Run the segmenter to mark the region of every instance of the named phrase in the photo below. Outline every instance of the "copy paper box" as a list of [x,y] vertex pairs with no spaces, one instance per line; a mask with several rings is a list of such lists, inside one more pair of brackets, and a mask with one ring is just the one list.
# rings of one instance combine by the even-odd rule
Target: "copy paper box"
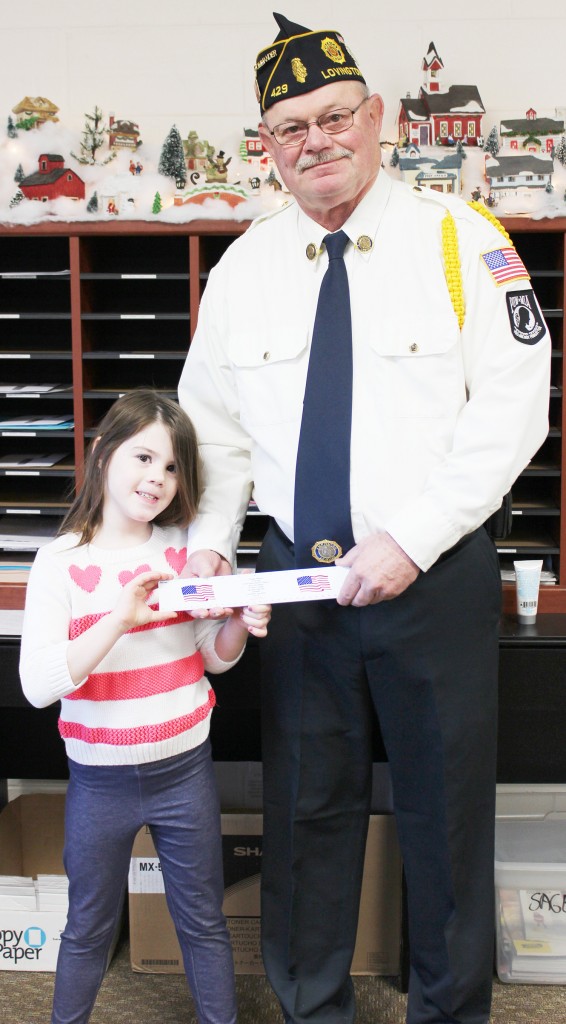
[[[20,796],[9,802],[0,814],[0,875],[30,877],[37,879],[37,875],[54,875],[65,877],[63,862],[65,795],[61,794],[31,794]],[[55,972],[61,937],[67,918],[67,901],[53,900],[58,905],[52,909],[32,909],[22,910],[0,909],[0,970]],[[114,950],[119,932],[118,925],[109,957],[109,962]]]
[[[0,815],[0,874],[36,877],[38,873],[64,874],[62,859],[64,828],[64,796],[59,794],[32,794],[18,797],[7,805]],[[56,911],[22,910],[5,909],[0,914],[0,969],[26,971],[54,971],[60,943],[60,934],[66,922],[66,907]]]

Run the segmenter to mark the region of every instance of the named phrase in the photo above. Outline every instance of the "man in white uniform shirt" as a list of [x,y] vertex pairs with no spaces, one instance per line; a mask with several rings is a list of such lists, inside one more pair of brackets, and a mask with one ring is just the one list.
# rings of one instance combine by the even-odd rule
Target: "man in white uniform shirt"
[[383,105],[369,90],[343,38],[333,30],[311,31],[275,15],[281,32],[256,58],[256,86],[262,114],[259,134],[295,202],[257,222],[229,248],[210,276],[178,394],[197,427],[208,480],[199,516],[190,533],[188,571],[204,577],[230,571],[250,495],[272,521],[256,566],[261,571],[294,568],[294,485],[305,384],[319,289],[328,264],[324,237],[341,229],[348,235],[344,258],[350,295],[353,366],[349,486],[353,547],[329,536],[312,535],[312,566],[331,557],[350,570],[338,599],[274,606],[271,633],[263,645],[262,746],[264,765],[264,840],[262,868],[262,941],[265,966],[288,1023],[351,1024],[356,1012],[349,970],[354,946],[370,797],[375,716],[391,768],[394,803],[407,883],[411,961],[407,1021],[411,1024],[487,1024],[490,1011],[494,926],[493,875],[498,635],[501,581],[495,548],[484,525],[547,435],[550,339],[526,272],[503,229],[461,200],[393,182],[382,169],[379,141]]

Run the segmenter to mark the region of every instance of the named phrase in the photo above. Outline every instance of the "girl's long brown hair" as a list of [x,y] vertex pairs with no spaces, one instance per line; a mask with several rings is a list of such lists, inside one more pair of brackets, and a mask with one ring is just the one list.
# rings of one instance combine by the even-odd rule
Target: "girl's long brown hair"
[[78,545],[90,543],[102,522],[107,468],[111,457],[119,446],[154,422],[160,422],[169,429],[176,468],[177,492],[169,506],[155,518],[154,523],[163,526],[187,526],[195,518],[202,489],[202,472],[195,429],[189,417],[176,402],[149,388],[143,388],[127,393],[114,403],[99,425],[96,439],[91,443],[85,459],[83,485],[62,522],[57,534],[74,533],[79,535]]

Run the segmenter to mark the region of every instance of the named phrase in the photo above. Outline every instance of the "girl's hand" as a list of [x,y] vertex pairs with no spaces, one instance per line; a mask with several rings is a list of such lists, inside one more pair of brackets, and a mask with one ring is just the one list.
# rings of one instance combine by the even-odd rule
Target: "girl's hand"
[[234,608],[231,616],[226,619],[217,633],[215,639],[215,649],[218,656],[223,662],[229,662],[239,657],[245,645],[248,633],[258,637],[265,637],[267,633],[267,626],[271,617],[271,605],[257,605]]
[[238,620],[250,634],[259,637],[265,637],[267,634],[267,629],[271,616],[271,605],[257,605],[255,606],[246,606],[234,610],[234,618]]
[[218,607],[216,608],[193,608],[190,610],[190,614],[193,619],[217,619],[228,618],[234,615],[234,608],[224,608]]
[[67,663],[70,676],[75,686],[81,685],[123,635],[135,627],[177,618],[177,612],[163,612],[150,608],[147,602],[161,580],[172,579],[172,574],[153,571],[147,571],[136,576],[123,587],[113,611],[101,617],[88,629],[72,640],[67,646]]
[[174,574],[155,571],[146,571],[136,576],[125,585],[112,614],[124,625],[124,631],[153,622],[158,622],[177,618],[177,613],[173,611],[160,611],[149,606],[148,600],[156,589],[159,581],[172,579]]

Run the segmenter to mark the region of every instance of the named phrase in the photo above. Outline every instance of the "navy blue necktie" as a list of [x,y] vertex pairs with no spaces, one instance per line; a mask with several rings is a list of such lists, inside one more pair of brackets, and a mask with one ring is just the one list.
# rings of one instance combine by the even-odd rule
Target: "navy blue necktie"
[[320,288],[311,346],[296,466],[294,507],[295,563],[298,568],[331,562],[354,545],[351,522],[350,501],[350,455],[352,400],[352,337],[350,300],[347,274],[343,254],[349,237],[342,231],[324,236],[323,240],[328,253],[329,263]]

